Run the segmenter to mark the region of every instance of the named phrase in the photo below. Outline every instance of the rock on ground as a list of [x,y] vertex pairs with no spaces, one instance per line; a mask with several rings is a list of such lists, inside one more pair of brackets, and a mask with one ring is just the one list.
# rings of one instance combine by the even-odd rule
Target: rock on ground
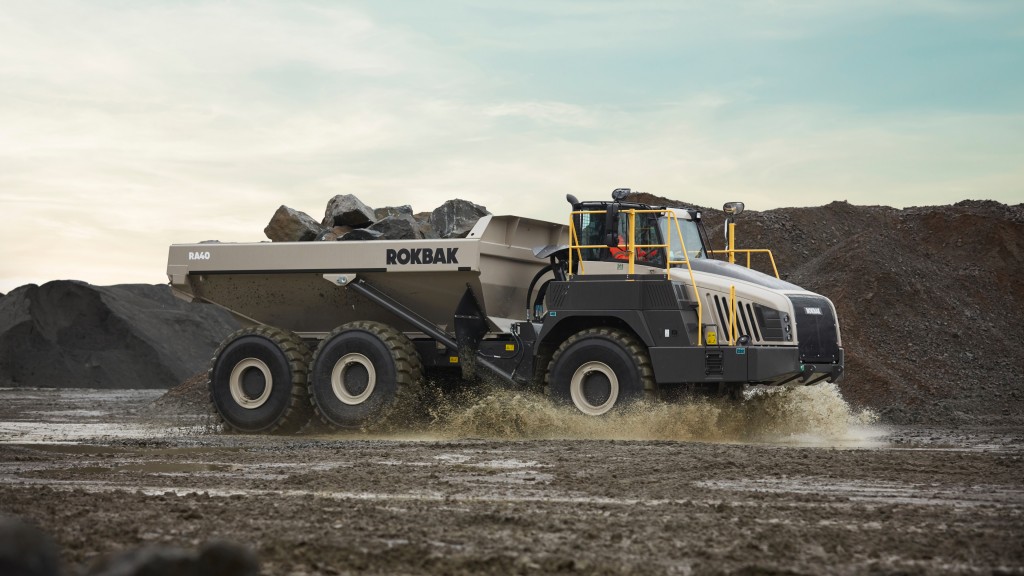
[[213,542],[205,545],[196,552],[169,546],[145,546],[110,556],[86,572],[86,576],[254,576],[259,575],[259,562],[251,551],[239,545],[223,542]]
[[240,326],[228,313],[209,305],[191,304],[176,299],[167,286],[141,285],[95,286],[75,281],[54,281],[41,286],[27,285],[16,289],[0,301],[0,386],[66,387],[71,388],[166,388],[176,385],[205,367],[220,341]]
[[16,517],[4,515],[0,515],[0,574],[7,576],[58,576],[63,573],[57,546],[49,536],[34,526]]

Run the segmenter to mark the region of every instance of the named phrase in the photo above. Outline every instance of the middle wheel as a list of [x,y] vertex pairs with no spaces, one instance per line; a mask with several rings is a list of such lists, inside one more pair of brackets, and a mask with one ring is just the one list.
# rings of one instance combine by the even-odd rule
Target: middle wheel
[[400,331],[380,322],[358,321],[343,325],[330,333],[320,344],[311,361],[308,379],[308,391],[317,413],[325,423],[344,429],[355,429],[378,420],[387,414],[401,388],[415,385],[422,378],[422,367],[412,342]]

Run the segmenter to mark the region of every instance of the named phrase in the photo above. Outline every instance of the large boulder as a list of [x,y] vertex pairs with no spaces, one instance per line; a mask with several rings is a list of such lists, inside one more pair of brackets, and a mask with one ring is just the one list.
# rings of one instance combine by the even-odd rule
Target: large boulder
[[437,239],[439,236],[434,231],[431,222],[431,212],[422,212],[414,215],[414,218],[417,223],[421,237],[427,239]]
[[410,214],[388,216],[371,225],[367,230],[372,230],[380,232],[382,239],[391,239],[395,240],[410,239],[417,239],[422,237],[419,232],[418,224]]
[[314,240],[322,233],[323,229],[312,217],[304,213],[282,205],[274,214],[264,231],[265,235],[274,242],[289,242]]
[[447,201],[439,207],[432,211],[430,218],[431,227],[434,233],[441,238],[460,238],[465,237],[481,217],[490,214],[484,207],[465,200],[455,199]]
[[353,228],[349,226],[334,226],[334,227],[326,229],[317,237],[317,241],[335,241],[340,239],[340,238],[353,230]]
[[215,349],[226,336],[239,328],[239,323],[225,311],[209,305],[187,303],[174,297],[168,286],[146,285],[122,285],[101,287],[75,281],[53,281],[40,286],[28,285],[17,288],[0,301],[0,387],[147,388],[168,388],[205,369]]
[[376,220],[381,220],[390,216],[401,216],[406,215],[412,217],[413,213],[412,207],[409,205],[401,205],[403,206],[377,208],[374,212]]
[[376,218],[374,211],[352,194],[347,195],[338,195],[332,198],[328,203],[322,223],[323,227],[344,226],[350,226],[354,228],[363,228],[372,223]]
[[344,241],[361,240],[375,240],[382,239],[383,235],[382,232],[368,228],[362,228],[360,229],[356,229],[338,238],[338,240]]

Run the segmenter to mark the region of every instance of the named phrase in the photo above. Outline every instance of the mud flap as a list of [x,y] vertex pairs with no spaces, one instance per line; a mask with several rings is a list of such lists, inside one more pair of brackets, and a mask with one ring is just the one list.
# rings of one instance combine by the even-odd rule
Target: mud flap
[[468,286],[456,309],[454,316],[454,327],[458,349],[459,362],[463,378],[468,379],[475,378],[476,371],[477,350],[482,339],[488,330],[486,317],[472,289]]

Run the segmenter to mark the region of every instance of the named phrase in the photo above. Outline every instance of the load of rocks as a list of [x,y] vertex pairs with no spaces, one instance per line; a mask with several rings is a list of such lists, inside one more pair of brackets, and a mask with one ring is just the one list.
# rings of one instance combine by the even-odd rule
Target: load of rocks
[[395,240],[437,238],[458,238],[465,237],[481,217],[490,214],[484,207],[462,199],[449,200],[430,212],[414,213],[410,205],[372,209],[353,194],[336,195],[328,202],[323,219],[319,221],[305,213],[283,205],[274,214],[264,232],[269,239],[276,242],[317,241],[337,241],[391,239]]

